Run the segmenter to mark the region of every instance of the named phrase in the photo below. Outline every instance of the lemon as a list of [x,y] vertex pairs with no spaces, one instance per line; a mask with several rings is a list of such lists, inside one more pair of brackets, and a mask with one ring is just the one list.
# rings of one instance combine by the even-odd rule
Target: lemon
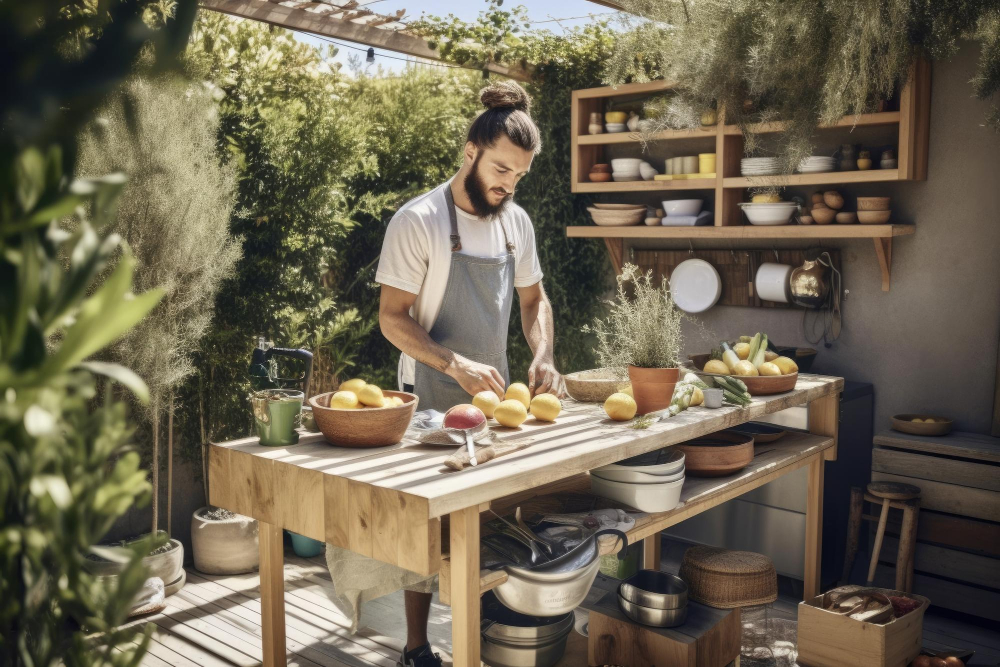
[[611,395],[604,403],[604,408],[610,419],[618,421],[624,421],[632,419],[635,415],[637,410],[637,405],[632,397],[622,392],[618,392]]
[[398,396],[394,396],[386,399],[386,407],[395,407],[402,406],[404,403],[402,399]]
[[627,395],[634,398],[633,388],[630,382],[619,387],[619,392]]
[[351,391],[338,391],[331,397],[329,407],[336,409],[357,409],[361,407],[356,394]]
[[764,362],[758,369],[759,374],[762,376],[777,376],[782,374],[780,369],[775,363],[771,362]]
[[500,403],[500,399],[495,392],[486,390],[478,393],[473,397],[472,403],[475,407],[479,408],[488,419],[494,417],[494,412],[496,408]]
[[494,418],[503,426],[515,428],[521,425],[527,419],[527,410],[522,402],[518,400],[511,399],[502,401],[496,407],[494,411]]
[[746,343],[740,343],[736,344],[733,348],[733,350],[737,355],[740,360],[747,360],[749,356],[750,349],[750,345]]
[[798,365],[791,359],[784,356],[780,356],[772,361],[780,369],[782,374],[786,375],[798,372]]
[[376,407],[380,408],[385,406],[386,400],[383,395],[382,391],[378,386],[370,384],[366,384],[363,388],[358,391],[357,396],[359,401],[365,405],[371,407]]
[[727,365],[722,360],[710,360],[705,365],[703,371],[706,373],[712,373],[716,374],[729,375],[730,371]]
[[365,380],[358,378],[353,378],[340,384],[339,389],[341,391],[349,391],[356,394],[362,390],[367,384]]
[[690,406],[698,406],[703,404],[704,400],[704,396],[702,390],[698,387],[694,387],[691,398],[690,402]]
[[759,375],[758,370],[754,367],[752,363],[746,360],[737,362],[733,369],[733,374],[740,376],[755,376]]
[[505,400],[516,400],[522,403],[526,410],[530,407],[531,395],[526,385],[522,383],[513,383],[508,387],[504,396]]
[[557,397],[548,393],[535,395],[530,404],[530,412],[537,420],[551,422],[555,421],[561,411],[561,403]]
[[765,350],[764,357],[766,362],[770,362],[775,360],[779,356],[776,352],[769,350]]
[[920,418],[914,418],[910,421],[912,421],[912,423],[924,423],[924,420]]

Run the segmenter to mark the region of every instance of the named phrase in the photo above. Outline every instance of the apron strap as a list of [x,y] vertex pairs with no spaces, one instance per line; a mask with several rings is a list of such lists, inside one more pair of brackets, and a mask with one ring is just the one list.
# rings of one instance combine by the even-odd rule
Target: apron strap
[[[458,231],[456,207],[451,189],[452,180],[445,185],[445,196],[448,207],[449,214],[451,249],[452,252],[457,252],[462,250],[461,239]],[[502,218],[497,218],[503,234],[505,245],[508,254],[514,254],[515,246],[511,241],[504,224]]]

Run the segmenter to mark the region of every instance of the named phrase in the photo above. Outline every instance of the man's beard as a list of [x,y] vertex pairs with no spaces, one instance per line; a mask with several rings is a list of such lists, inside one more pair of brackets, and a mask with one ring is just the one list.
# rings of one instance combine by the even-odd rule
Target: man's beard
[[476,215],[487,220],[494,220],[500,216],[512,198],[511,194],[504,196],[499,203],[495,205],[490,203],[487,196],[489,190],[480,177],[478,167],[481,155],[477,155],[470,171],[464,179],[464,187]]

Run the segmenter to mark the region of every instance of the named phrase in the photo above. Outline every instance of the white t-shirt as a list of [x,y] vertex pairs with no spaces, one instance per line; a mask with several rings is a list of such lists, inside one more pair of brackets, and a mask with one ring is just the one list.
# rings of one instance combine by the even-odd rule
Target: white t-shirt
[[[410,314],[426,331],[431,331],[443,302],[451,264],[450,222],[444,187],[451,187],[449,182],[411,200],[398,210],[389,223],[384,239],[375,282],[418,295]],[[515,287],[527,287],[538,283],[543,277],[536,251],[534,232],[530,219],[522,208],[510,201],[500,217],[515,248]],[[461,253],[479,257],[495,257],[507,252],[499,220],[488,221],[469,214],[456,206],[458,230],[462,246]],[[399,367],[399,384],[414,384],[415,361],[403,353]]]

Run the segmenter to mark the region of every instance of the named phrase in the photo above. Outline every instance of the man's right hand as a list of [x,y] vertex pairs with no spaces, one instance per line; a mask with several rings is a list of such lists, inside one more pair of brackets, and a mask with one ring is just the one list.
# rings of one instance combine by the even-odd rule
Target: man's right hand
[[446,370],[446,374],[456,380],[464,390],[472,396],[482,391],[492,391],[503,400],[505,390],[503,378],[496,369],[488,365],[479,363],[456,354]]

